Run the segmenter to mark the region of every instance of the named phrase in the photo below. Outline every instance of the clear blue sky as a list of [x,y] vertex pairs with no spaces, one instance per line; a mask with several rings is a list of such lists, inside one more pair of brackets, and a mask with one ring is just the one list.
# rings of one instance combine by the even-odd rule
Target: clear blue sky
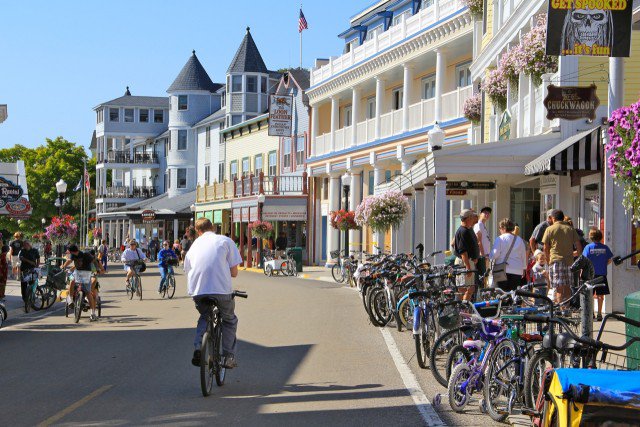
[[[102,102],[121,96],[128,84],[133,95],[165,96],[167,89],[194,49],[213,81],[223,83],[226,70],[249,25],[268,68],[273,69],[299,65],[299,40],[297,28],[299,1],[285,0],[268,1],[156,0],[65,1],[3,0],[0,33],[0,104],[8,104],[9,117],[0,127],[0,149],[19,144],[32,147],[57,136],[88,146],[95,123],[93,107]],[[311,67],[315,58],[341,54],[343,45],[336,36],[348,27],[349,18],[374,0],[314,0],[302,3],[310,29],[303,32],[303,67]]]

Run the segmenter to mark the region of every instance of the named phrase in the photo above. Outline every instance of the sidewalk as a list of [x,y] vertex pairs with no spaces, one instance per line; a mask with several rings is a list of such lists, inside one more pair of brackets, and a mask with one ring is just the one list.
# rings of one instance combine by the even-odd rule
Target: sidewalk
[[[303,266],[303,272],[296,276],[299,278],[311,280],[323,281],[332,283],[336,283],[332,278],[330,269],[323,266]],[[245,267],[240,267],[240,271],[248,271],[256,273],[264,274],[263,269],[254,267],[249,268]]]
[[6,299],[4,304],[6,309],[8,313],[8,319],[12,319],[16,317],[19,313],[24,313],[24,306],[21,295],[20,283],[15,280],[7,280],[7,284],[5,294]]

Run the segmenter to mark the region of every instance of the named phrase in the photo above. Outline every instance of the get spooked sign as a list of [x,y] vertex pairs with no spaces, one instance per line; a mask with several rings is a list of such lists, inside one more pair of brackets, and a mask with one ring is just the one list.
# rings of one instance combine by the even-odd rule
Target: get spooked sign
[[630,53],[631,25],[633,0],[549,0],[546,51],[546,55],[568,55],[622,57],[628,57]]

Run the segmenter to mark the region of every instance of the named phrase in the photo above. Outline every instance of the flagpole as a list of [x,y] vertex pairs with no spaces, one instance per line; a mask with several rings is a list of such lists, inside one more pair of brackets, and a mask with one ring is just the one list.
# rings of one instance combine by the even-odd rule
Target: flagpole
[[[301,30],[299,25],[299,49],[300,65],[300,69],[302,69],[302,28]],[[300,3],[300,13],[302,13],[302,3]]]

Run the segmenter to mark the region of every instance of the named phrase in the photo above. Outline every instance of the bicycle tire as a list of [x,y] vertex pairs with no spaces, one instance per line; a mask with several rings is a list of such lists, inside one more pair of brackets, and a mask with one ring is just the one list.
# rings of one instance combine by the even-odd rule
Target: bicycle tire
[[213,348],[212,338],[208,330],[203,336],[201,348],[200,375],[201,390],[204,397],[210,396],[212,390],[214,373]]
[[423,326],[421,321],[419,334],[414,334],[414,339],[416,351],[416,357],[418,364],[421,369],[428,369],[427,359],[428,361],[428,352],[425,347],[426,337],[426,333]]
[[288,261],[284,260],[286,261],[281,262],[280,267],[279,273],[280,273],[284,276],[288,276],[289,274],[289,270]]
[[222,343],[222,328],[219,322],[216,327],[214,332],[215,336],[213,349],[214,353],[215,367],[216,365],[215,374],[216,384],[220,387],[225,384],[226,373],[226,369],[222,365],[223,354]]
[[96,303],[97,312],[98,317],[101,317],[101,310],[102,308],[101,297],[98,295]]
[[537,397],[538,395],[541,383],[542,377],[547,366],[557,367],[557,364],[550,350],[543,350],[534,354],[534,356],[528,361],[525,374],[523,391],[526,408],[535,409]]
[[131,301],[133,298],[133,296],[134,292],[132,283],[134,280],[133,276],[127,283],[125,287],[126,289],[127,295]]
[[384,288],[381,288],[374,291],[370,296],[370,301],[371,311],[373,315],[373,321],[374,325],[381,327],[385,326],[390,322],[392,317],[392,313],[388,309],[387,296]]
[[399,330],[403,327],[408,330],[413,330],[414,312],[414,308],[409,298],[402,300],[398,308],[399,326],[398,324]]
[[142,301],[143,297],[143,293],[142,282],[140,277],[137,277],[137,280],[136,293],[138,296],[140,301]]
[[81,289],[76,294],[76,296],[74,300],[74,317],[75,323],[78,323],[81,317],[83,305],[84,293]]
[[273,267],[270,265],[266,265],[265,268],[265,275],[269,277],[271,277],[273,274]]
[[46,304],[46,297],[44,292],[42,288],[38,286],[34,291],[34,295],[31,302],[31,306],[35,311],[39,311],[44,309]]
[[5,320],[7,319],[7,312],[4,306],[0,305],[0,327],[1,329],[3,325]]
[[175,279],[173,275],[172,274],[169,278],[167,285],[167,294],[169,299],[172,299],[175,294],[176,287],[175,283]]
[[340,265],[335,263],[332,267],[331,271],[333,279],[338,283],[343,283],[344,280],[344,276]]
[[68,302],[68,300],[65,300],[65,317],[68,317],[69,316],[70,308]]
[[32,307],[32,292],[30,289],[30,287],[28,287],[28,294],[24,302],[24,309],[25,313],[29,313]]
[[[505,339],[496,345],[491,354],[484,356],[489,358],[486,370],[484,389],[484,400],[487,412],[492,419],[497,422],[503,422],[508,416],[508,404],[509,398],[505,395],[510,391],[513,386],[511,379],[517,376],[517,367],[515,363],[510,363],[512,364],[497,375],[497,372],[519,353],[514,342],[509,339]],[[508,385],[505,393],[498,381]],[[507,397],[502,408],[503,401],[498,400],[502,397]]]
[[462,344],[458,344],[451,349],[447,359],[446,370],[446,378],[449,379],[451,375],[452,370],[459,364],[468,362],[472,358],[470,351],[466,349]]
[[435,342],[431,349],[429,356],[429,364],[432,375],[441,386],[447,387],[448,383],[448,378],[446,374],[446,364],[450,350],[456,345],[461,344],[466,336],[468,334],[474,329],[470,326],[462,326],[443,333]]
[[[462,383],[466,382],[470,378],[471,370],[467,364],[461,364],[456,366],[451,374],[451,379],[448,383],[447,388],[449,403],[454,412],[459,413],[463,411],[469,401],[470,394],[468,388],[467,388],[463,394],[460,389]],[[470,387],[468,383],[467,387]]]

